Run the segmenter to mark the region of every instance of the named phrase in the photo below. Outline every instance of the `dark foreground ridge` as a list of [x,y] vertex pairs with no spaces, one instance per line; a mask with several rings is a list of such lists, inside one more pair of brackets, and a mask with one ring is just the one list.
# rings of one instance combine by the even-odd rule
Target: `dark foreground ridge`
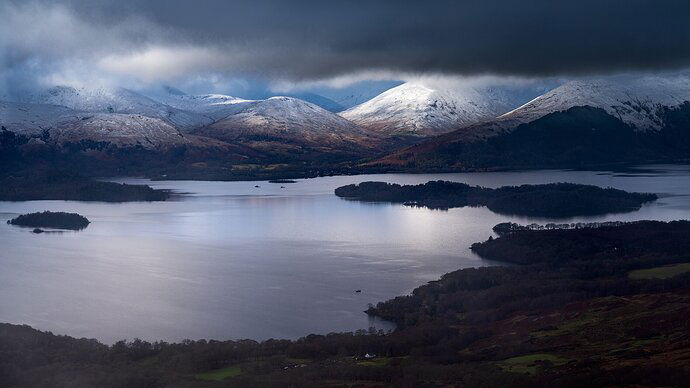
[[438,209],[469,206],[485,206],[497,213],[555,218],[625,212],[636,210],[643,204],[657,199],[656,194],[644,193],[631,193],[611,188],[601,188],[596,186],[566,183],[560,183],[536,185],[506,186],[494,189],[454,182],[442,181],[430,181],[425,184],[413,185],[403,185],[380,182],[366,182],[339,187],[335,191],[336,196],[364,201],[401,203]]
[[38,331],[26,326],[0,324],[0,386],[78,386],[127,387],[198,386],[437,386],[443,385],[497,387],[582,386],[686,386],[690,374],[690,221],[665,223],[646,221],[586,229],[534,230],[516,232],[474,246],[475,251],[485,258],[505,260],[518,265],[465,269],[446,274],[441,279],[415,289],[413,293],[371,307],[368,312],[397,322],[399,328],[391,334],[359,332],[308,336],[298,340],[238,341],[186,341],[176,344],[135,341],[106,346],[94,340],[78,339]]
[[75,213],[57,212],[44,211],[35,213],[24,214],[8,221],[7,224],[36,228],[48,228],[74,230],[81,230],[87,227],[90,222],[87,218]]
[[686,131],[690,124],[690,102],[686,101],[675,108],[661,107],[657,112],[664,127],[657,131],[641,131],[634,127],[626,124],[603,109],[589,106],[576,106],[563,111],[551,113],[529,123],[519,124],[507,133],[470,142],[463,140],[467,129],[463,129],[433,138],[411,147],[400,149],[385,157],[366,163],[372,166],[398,166],[401,171],[429,172],[434,171],[482,171],[486,169],[582,168],[607,165],[686,162],[690,153],[690,132]]
[[54,200],[98,201],[105,202],[154,201],[164,201],[171,195],[167,190],[157,190],[145,185],[134,185],[111,182],[96,181],[70,172],[59,170],[49,170],[47,171],[29,172],[0,177],[0,201]]

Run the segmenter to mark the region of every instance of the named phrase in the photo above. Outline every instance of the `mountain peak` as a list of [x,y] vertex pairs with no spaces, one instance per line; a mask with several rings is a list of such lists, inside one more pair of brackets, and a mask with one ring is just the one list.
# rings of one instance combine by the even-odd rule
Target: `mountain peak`
[[451,131],[459,127],[497,116],[515,105],[511,97],[497,89],[472,87],[466,87],[456,90],[431,87],[422,83],[412,82],[395,87],[364,103],[343,112],[342,116],[360,125],[388,135],[401,135],[424,136],[439,134]]
[[236,115],[253,115],[262,116],[280,121],[291,122],[295,124],[299,122],[310,123],[313,125],[319,120],[324,120],[327,122],[333,122],[335,121],[352,125],[348,121],[335,114],[324,109],[317,105],[294,97],[284,96],[274,96],[264,100],[260,100],[246,105],[244,109]]

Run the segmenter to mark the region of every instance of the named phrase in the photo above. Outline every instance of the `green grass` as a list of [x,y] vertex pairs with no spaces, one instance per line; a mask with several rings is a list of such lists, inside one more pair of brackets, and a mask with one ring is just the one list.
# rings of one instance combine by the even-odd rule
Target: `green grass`
[[243,373],[241,368],[238,366],[230,366],[232,367],[223,368],[197,374],[195,376],[196,379],[210,381],[220,381],[230,377],[235,377],[240,375]]
[[627,276],[632,279],[667,279],[690,271],[690,263],[682,263],[678,264],[645,269],[630,271]]
[[362,366],[381,367],[386,366],[390,362],[390,358],[382,357],[378,358],[376,358],[369,360],[365,360],[359,361],[358,360],[357,365]]
[[292,364],[308,364],[312,362],[313,361],[309,359],[293,358],[288,357],[283,360],[287,363]]
[[576,333],[587,327],[595,325],[602,319],[597,313],[589,312],[580,316],[563,322],[553,329],[540,331],[531,332],[531,336],[537,338],[555,336],[571,334]]
[[544,363],[549,363],[555,366],[563,365],[569,361],[564,358],[555,355],[542,353],[544,354],[533,354],[513,357],[499,362],[498,366],[504,370],[509,372],[527,374],[533,375],[537,373],[540,365]]
[[381,367],[390,365],[394,361],[398,362],[409,358],[409,356],[402,356],[398,357],[378,357],[373,359],[357,361],[356,365],[360,366]]

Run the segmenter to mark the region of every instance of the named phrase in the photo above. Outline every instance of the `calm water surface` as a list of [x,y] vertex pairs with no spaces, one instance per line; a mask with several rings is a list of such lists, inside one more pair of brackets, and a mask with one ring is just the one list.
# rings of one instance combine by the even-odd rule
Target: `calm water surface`
[[[372,321],[362,312],[368,304],[410,292],[413,288],[455,269],[491,265],[470,252],[467,247],[492,235],[491,228],[497,223],[507,221],[525,223],[554,221],[542,219],[499,215],[484,208],[466,208],[438,211],[387,204],[370,204],[338,199],[332,192],[339,185],[374,180],[411,184],[443,179],[491,187],[564,181],[614,187],[632,191],[651,191],[662,195],[662,199],[633,213],[568,219],[556,221],[655,220],[690,219],[690,166],[646,166],[632,173],[573,171],[546,171],[451,174],[342,176],[300,180],[294,184],[272,184],[265,182],[209,182],[187,181],[153,182],[137,179],[121,179],[130,183],[144,183],[181,193],[168,202],[111,204],[61,201],[0,202],[0,322],[22,323],[61,334],[95,338],[107,342],[135,338],[173,341],[189,338],[236,339],[296,338],[307,334],[355,330],[373,325],[385,329],[392,327],[384,322]],[[22,213],[45,210],[78,212],[93,221],[87,229],[79,232],[32,234],[30,230],[7,225],[5,221]]]

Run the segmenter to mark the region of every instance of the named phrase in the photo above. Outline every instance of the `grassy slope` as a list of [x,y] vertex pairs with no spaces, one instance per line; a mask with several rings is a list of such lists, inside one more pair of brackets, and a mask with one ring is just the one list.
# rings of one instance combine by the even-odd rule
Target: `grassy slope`
[[237,377],[243,373],[241,367],[237,366],[232,366],[223,368],[201,373],[196,374],[195,378],[200,380],[215,381],[221,381],[227,378],[233,377]]
[[646,269],[636,270],[629,272],[628,276],[632,279],[665,279],[674,277],[685,273],[690,272],[690,263],[681,263],[679,264],[671,265],[652,268]]

